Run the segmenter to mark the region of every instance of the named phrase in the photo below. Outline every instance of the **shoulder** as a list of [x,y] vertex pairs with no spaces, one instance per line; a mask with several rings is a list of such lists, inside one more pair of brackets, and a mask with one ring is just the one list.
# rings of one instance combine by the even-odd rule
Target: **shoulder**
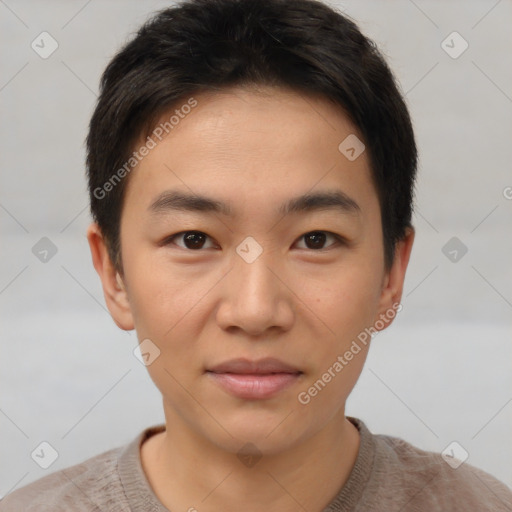
[[386,488],[390,489],[395,496],[389,496],[388,499],[396,499],[397,490],[408,511],[424,510],[479,511],[489,510],[498,511],[512,511],[512,490],[493,476],[465,462],[461,463],[455,459],[444,459],[440,453],[426,451],[416,447],[400,438],[382,435],[374,435],[376,450],[374,465],[375,481],[387,482]]
[[[81,463],[55,472],[10,493],[0,501],[0,512],[16,512],[20,511],[29,512],[42,512],[47,511],[58,512],[62,511],[99,512],[105,510],[103,499],[107,496],[120,498],[123,492],[117,470],[117,460],[124,447],[119,447],[95,456]],[[122,511],[130,509],[120,506],[117,510]],[[123,502],[119,499],[118,506]]]

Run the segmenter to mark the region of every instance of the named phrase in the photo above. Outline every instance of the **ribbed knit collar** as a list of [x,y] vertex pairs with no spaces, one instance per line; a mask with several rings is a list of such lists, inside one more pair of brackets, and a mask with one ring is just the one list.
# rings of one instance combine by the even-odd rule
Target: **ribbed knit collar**
[[[160,502],[151,487],[143,470],[141,458],[141,446],[148,438],[165,430],[165,425],[158,425],[147,428],[123,449],[118,458],[118,469],[121,482],[132,512],[169,512]],[[375,453],[375,442],[373,436],[361,420],[351,417],[346,418],[356,426],[360,434],[360,445],[355,464],[346,482],[332,501],[322,512],[349,512],[353,510],[360,499],[371,475]]]

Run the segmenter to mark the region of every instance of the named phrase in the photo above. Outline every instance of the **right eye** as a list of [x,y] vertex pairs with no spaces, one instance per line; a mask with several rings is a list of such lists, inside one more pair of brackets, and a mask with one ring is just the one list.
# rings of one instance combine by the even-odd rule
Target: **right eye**
[[[172,235],[168,237],[164,240],[163,245],[177,245],[183,249],[194,250],[199,250],[204,248],[204,244],[206,239],[210,237],[204,233],[199,231],[183,231]],[[183,245],[178,244],[173,241],[176,240],[183,240]]]

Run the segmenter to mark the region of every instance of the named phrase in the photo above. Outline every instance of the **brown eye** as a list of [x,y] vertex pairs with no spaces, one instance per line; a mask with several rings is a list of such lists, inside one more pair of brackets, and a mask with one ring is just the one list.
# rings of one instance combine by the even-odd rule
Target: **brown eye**
[[185,249],[194,250],[198,250],[203,248],[206,240],[210,238],[208,235],[199,231],[183,231],[185,232],[178,233],[166,239],[166,244],[173,243],[175,239],[179,239],[183,240],[183,245],[175,244]]
[[[338,242],[342,241],[340,237],[331,233],[324,231],[313,231],[300,236],[305,242],[307,249],[317,250],[321,250],[326,249],[324,246],[327,238],[330,237]],[[334,243],[327,247],[328,248],[337,243]]]

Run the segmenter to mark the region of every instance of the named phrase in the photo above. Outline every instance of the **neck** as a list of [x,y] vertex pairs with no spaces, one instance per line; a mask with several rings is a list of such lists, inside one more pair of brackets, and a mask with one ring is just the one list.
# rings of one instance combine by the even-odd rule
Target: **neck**
[[141,451],[142,464],[151,487],[164,506],[170,510],[210,512],[226,509],[228,504],[230,510],[294,512],[301,508],[311,511],[321,511],[333,500],[347,480],[355,463],[359,448],[359,434],[355,426],[344,417],[344,410],[340,410],[319,432],[293,447],[279,453],[247,456],[242,460],[234,454],[198,436],[180,422],[178,417],[166,413],[166,431],[152,437],[143,444]]

